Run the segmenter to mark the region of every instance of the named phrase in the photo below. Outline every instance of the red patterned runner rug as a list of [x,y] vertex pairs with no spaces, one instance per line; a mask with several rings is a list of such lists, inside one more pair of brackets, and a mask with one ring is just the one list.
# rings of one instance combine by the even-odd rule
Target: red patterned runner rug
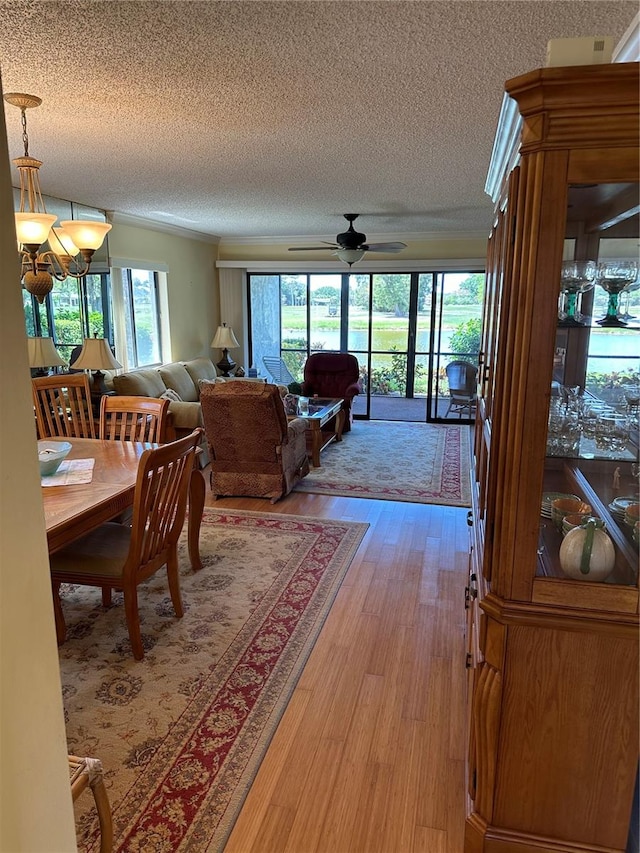
[[[100,605],[100,591],[66,585],[62,591],[69,640],[59,649],[69,752],[101,758],[114,817],[115,849],[128,852],[221,851],[260,762],[351,561],[367,529],[367,524],[241,511],[207,509],[200,538],[204,569],[193,574],[181,544],[181,582],[186,615],[180,621],[174,617],[163,571],[139,590],[145,657],[141,663],[131,658],[121,596],[114,596],[114,606],[105,611]],[[80,850],[98,850],[98,829],[91,797],[82,797],[76,802]]]
[[470,426],[382,421],[356,421],[340,443],[333,442],[321,454],[321,468],[315,468],[295,487],[295,491],[365,498],[457,506],[470,506]]

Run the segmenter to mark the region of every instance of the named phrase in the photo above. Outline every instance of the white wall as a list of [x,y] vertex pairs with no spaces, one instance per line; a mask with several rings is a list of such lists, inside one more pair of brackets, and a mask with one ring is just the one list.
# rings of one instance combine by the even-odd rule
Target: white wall
[[76,850],[75,829],[70,790],[66,744],[46,538],[36,448],[36,439],[16,245],[4,112],[0,109],[0,320],[0,386],[4,391],[0,428],[0,850],[6,853],[64,853]]

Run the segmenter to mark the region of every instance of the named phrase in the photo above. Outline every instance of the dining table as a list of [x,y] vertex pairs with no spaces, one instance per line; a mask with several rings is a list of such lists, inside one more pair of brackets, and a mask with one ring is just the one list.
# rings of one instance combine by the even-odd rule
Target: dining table
[[[62,485],[42,485],[42,494],[49,554],[54,553],[106,522],[113,519],[132,506],[133,502],[139,461],[144,451],[158,445],[148,443],[79,438],[61,438],[60,441],[67,441],[73,446],[66,459],[94,459],[91,482]],[[189,483],[189,508],[187,524],[187,542],[190,561],[194,571],[203,568],[198,545],[205,498],[205,482],[196,460]],[[58,591],[54,589],[54,605],[58,643],[64,642],[66,631]]]

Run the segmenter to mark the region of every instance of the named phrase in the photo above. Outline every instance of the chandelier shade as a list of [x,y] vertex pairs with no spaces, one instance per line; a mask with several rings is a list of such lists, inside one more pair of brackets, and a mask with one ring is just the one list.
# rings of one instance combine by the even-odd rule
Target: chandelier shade
[[47,240],[49,235],[50,230],[57,217],[52,214],[39,214],[31,212],[19,212],[15,214],[16,235],[19,243],[27,246],[32,245],[39,246]]
[[86,220],[69,220],[61,222],[62,230],[51,228],[58,217],[47,213],[39,182],[39,172],[42,162],[29,155],[26,110],[40,106],[42,101],[38,96],[21,93],[6,93],[4,100],[20,109],[24,155],[13,160],[20,176],[20,196],[19,211],[15,213],[15,226],[22,263],[21,277],[24,287],[42,303],[53,287],[53,278],[61,281],[68,277],[81,278],[88,273],[93,254],[102,244],[107,233],[112,228],[109,223]]
[[[63,253],[70,257],[73,257],[79,253],[79,250],[67,232],[62,227],[53,227],[52,230],[54,237],[54,244],[57,240],[63,251]],[[49,235],[49,239],[51,240],[51,235]]]
[[84,220],[66,220],[60,222],[64,233],[68,236],[75,246],[78,246],[81,253],[89,251],[94,252],[99,249],[103,242],[106,235],[111,228],[111,224],[103,222]]

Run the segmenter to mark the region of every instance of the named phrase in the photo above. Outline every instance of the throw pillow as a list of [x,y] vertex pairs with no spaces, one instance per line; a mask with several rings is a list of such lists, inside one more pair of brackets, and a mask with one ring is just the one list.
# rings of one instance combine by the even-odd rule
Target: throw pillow
[[173,402],[181,402],[182,398],[172,389],[168,389],[160,395],[160,399],[167,399]]
[[200,379],[198,382],[198,386],[201,390],[201,388],[206,385],[213,385],[222,383],[226,381],[223,377],[219,377],[215,379]]
[[298,414],[298,402],[299,398],[298,395],[288,394],[283,398],[285,413],[288,415],[294,415],[294,416]]

